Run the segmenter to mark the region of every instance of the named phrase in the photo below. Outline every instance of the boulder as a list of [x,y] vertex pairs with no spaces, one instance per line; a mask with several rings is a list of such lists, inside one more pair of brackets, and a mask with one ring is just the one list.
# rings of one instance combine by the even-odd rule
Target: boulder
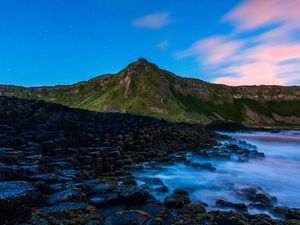
[[34,211],[35,216],[36,215],[43,215],[43,218],[47,218],[46,219],[53,224],[53,219],[55,222],[54,224],[75,224],[84,225],[88,224],[95,225],[99,225],[103,222],[101,217],[97,212],[96,208],[85,203],[81,202],[61,202],[57,204],[52,206],[50,206],[41,208]]
[[1,214],[0,219],[0,224],[4,224],[5,221],[10,218],[16,219],[24,216],[30,212],[31,208],[40,204],[42,200],[42,194],[31,184],[27,182],[23,181],[10,181],[8,182],[0,182],[0,210]]
[[187,192],[184,190],[178,189],[176,189],[172,192],[174,193],[170,196],[165,198],[164,203],[164,205],[168,208],[180,208],[184,206],[186,204],[190,203],[191,201],[189,197]]
[[143,204],[147,201],[154,198],[153,197],[148,191],[131,185],[128,186],[126,186],[121,190],[120,195],[121,200],[129,204],[136,205]]
[[290,209],[286,214],[285,216],[287,220],[292,220],[292,219],[300,221],[300,209],[298,208],[293,208],[295,209]]
[[98,207],[109,205],[111,205],[120,202],[120,197],[118,193],[106,193],[101,195],[94,195],[90,197],[89,202],[90,204],[95,206]]
[[263,188],[255,187],[247,187],[245,188],[244,188],[236,190],[236,194],[239,198],[248,200],[255,204],[260,204],[268,206],[268,205],[272,205],[276,203],[277,203],[277,199],[274,197],[266,193],[261,189]]
[[104,220],[103,225],[159,225],[163,224],[158,220],[154,218],[149,214],[143,211],[137,210],[130,210],[126,211],[121,211],[116,213],[112,216]]
[[46,204],[48,205],[52,205],[56,204],[60,202],[69,202],[76,201],[74,202],[83,201],[85,198],[84,193],[80,192],[76,190],[70,189],[66,190],[65,190],[54,193],[48,196],[46,200]]
[[50,215],[53,215],[62,213],[64,211],[68,212],[82,210],[82,209],[86,209],[89,205],[85,203],[81,202],[61,202],[52,206],[49,206],[38,209],[40,211]]
[[247,206],[243,203],[234,203],[222,200],[218,200],[216,203],[217,206],[223,208],[228,208],[236,210],[242,212],[247,212]]
[[198,168],[207,170],[211,171],[215,171],[217,169],[210,163],[200,163],[194,162],[196,163],[192,163],[191,166],[195,168]]

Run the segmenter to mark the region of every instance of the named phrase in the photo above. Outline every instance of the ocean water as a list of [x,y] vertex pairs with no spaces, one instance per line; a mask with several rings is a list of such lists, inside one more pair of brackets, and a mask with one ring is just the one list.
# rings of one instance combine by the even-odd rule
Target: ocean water
[[[162,200],[167,196],[171,194],[174,189],[181,188],[188,191],[193,202],[203,202],[207,204],[209,209],[216,209],[216,201],[221,199],[237,203],[250,203],[245,200],[238,198],[234,190],[246,187],[259,187],[268,194],[277,198],[279,206],[295,207],[300,208],[300,131],[285,131],[280,133],[262,132],[240,133],[221,133],[239,140],[243,140],[252,145],[245,144],[241,147],[253,150],[254,149],[265,154],[265,158],[257,159],[251,159],[246,162],[241,162],[237,160],[226,160],[206,159],[190,153],[185,156],[193,162],[206,163],[211,163],[216,169],[216,171],[209,171],[204,169],[191,167],[191,165],[180,162],[173,164],[163,164],[153,167],[149,166],[144,170],[135,172],[135,175],[139,185],[147,187],[157,199]],[[168,191],[163,193],[156,189],[162,186],[168,187]],[[250,209],[249,213],[259,213],[254,209]]]

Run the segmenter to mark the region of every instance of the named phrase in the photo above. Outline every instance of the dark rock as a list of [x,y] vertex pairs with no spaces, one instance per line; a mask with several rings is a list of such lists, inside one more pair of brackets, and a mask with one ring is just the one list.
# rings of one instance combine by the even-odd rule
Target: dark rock
[[85,203],[81,202],[61,202],[53,206],[49,206],[41,208],[39,210],[45,213],[50,214],[58,214],[62,212],[63,211],[74,211],[84,209],[88,207],[89,205]]
[[168,208],[180,208],[184,206],[186,204],[190,203],[191,201],[189,197],[187,192],[184,190],[179,189],[175,189],[172,195],[166,198],[165,197],[164,205]]
[[40,174],[34,175],[30,177],[30,181],[36,182],[37,181],[43,181],[49,183],[56,183],[58,179],[58,176],[54,173],[43,173],[45,174]]
[[42,200],[42,196],[40,192],[31,184],[27,182],[21,181],[13,181],[9,182],[0,182],[0,210],[1,214],[0,219],[0,224],[4,224],[7,219],[12,218],[14,219],[23,217],[30,212],[31,208],[40,204]]
[[124,179],[123,181],[123,185],[131,185],[136,186],[137,184],[137,183],[134,179],[130,178],[128,179]]
[[209,212],[207,216],[204,220],[205,220],[207,224],[212,224],[233,225],[277,225],[278,223],[270,218],[270,216],[264,215],[248,215],[237,212],[229,211],[231,212],[211,211],[213,212]]
[[103,193],[99,195],[94,195],[89,199],[89,203],[97,207],[111,205],[115,204],[120,202],[120,197],[118,193],[109,193],[103,194]]
[[216,120],[207,125],[206,128],[210,130],[221,131],[246,131],[250,129],[246,127],[240,123],[226,121],[220,120]]
[[286,214],[285,218],[289,220],[296,220],[300,221],[300,209],[290,209]]
[[58,192],[52,194],[47,197],[46,202],[47,205],[52,205],[56,204],[60,202],[72,202],[72,201],[76,202],[83,201],[85,198],[84,194],[79,192],[79,191],[74,190],[70,189],[66,190],[65,190]]
[[164,204],[167,208],[180,208],[184,206],[184,199],[180,197],[174,196],[172,196],[174,195],[170,196],[166,198],[165,197]]
[[91,224],[101,224],[102,222],[102,217],[99,215],[94,207],[84,203],[80,202],[62,202],[55,205],[47,207],[45,207],[35,210],[34,214],[37,215],[41,215],[45,218],[52,224],[78,224],[82,225]]
[[29,220],[25,222],[20,224],[18,223],[15,224],[17,225],[50,225],[50,224],[47,219],[36,216],[32,216]]
[[91,194],[95,194],[110,193],[114,192],[116,189],[116,187],[110,183],[98,182],[95,180],[87,180],[89,181],[85,181],[85,185],[87,185],[90,190]]
[[143,205],[139,205],[138,207],[135,207],[140,210],[144,211],[148,213],[152,216],[155,217],[159,217],[160,215],[165,209],[164,205],[158,202],[154,201],[152,202],[147,202],[147,203]]
[[11,165],[3,164],[0,163],[0,181],[10,181],[17,180],[15,181],[22,180],[26,180],[33,174],[35,167],[32,171],[29,167],[28,169],[20,166],[15,165]]
[[265,205],[272,205],[277,202],[277,199],[275,197],[271,196],[263,191],[261,188],[253,187],[246,187],[248,188],[244,188],[236,190],[236,193],[239,198],[244,199],[250,200],[251,202],[260,204]]
[[183,224],[186,225],[193,225],[212,224],[207,222],[206,219],[207,215],[203,204],[188,204],[184,206],[181,209],[177,210],[177,215],[168,223],[166,224],[172,223],[170,224],[179,225]]
[[247,212],[247,206],[243,203],[234,203],[222,200],[218,200],[216,203],[217,206],[220,207],[229,208],[234,209],[241,212]]
[[[61,105],[51,104],[45,102],[4,97],[0,97],[0,147],[0,180],[4,182],[14,180],[27,180],[24,184],[9,188],[15,192],[25,190],[21,193],[16,193],[12,196],[1,199],[0,210],[3,223],[2,211],[9,224],[14,224],[15,220],[25,215],[31,216],[28,224],[32,223],[67,224],[98,224],[102,222],[94,206],[98,207],[99,212],[108,216],[106,223],[124,224],[161,224],[161,220],[168,224],[231,224],[260,224],[259,220],[271,224],[269,217],[244,215],[238,213],[212,212],[206,213],[203,205],[190,204],[190,200],[187,192],[183,190],[175,190],[172,195],[165,200],[164,204],[158,203],[148,191],[136,186],[136,182],[130,174],[135,164],[141,164],[147,161],[163,162],[168,163],[178,161],[189,163],[185,156],[185,149],[193,151],[203,157],[210,158],[235,159],[246,159],[263,156],[249,145],[250,150],[239,148],[246,143],[238,143],[233,140],[227,144],[221,144],[215,147],[210,147],[217,144],[215,140],[219,135],[208,131],[199,124],[175,123],[151,118],[118,113],[99,113],[65,107]],[[258,189],[254,194],[250,192],[237,191],[241,198],[251,201],[253,205],[263,204],[265,208],[275,199]],[[159,179],[152,179],[151,183],[160,188],[155,191],[168,191]],[[193,164],[192,166],[213,171],[214,167],[210,164],[204,165]],[[127,209],[142,209],[142,211],[133,210],[123,211]],[[24,188],[28,183],[32,189]],[[179,153],[177,156],[173,157],[174,153]],[[115,213],[116,209],[122,213]],[[157,220],[152,217],[162,218]],[[1,191],[0,196],[5,193]]]
[[215,171],[217,169],[210,163],[202,163],[202,164],[195,162],[197,163],[192,163],[191,166],[197,168],[199,168],[211,171]]
[[136,205],[143,204],[147,201],[154,198],[153,197],[148,191],[131,185],[128,186],[126,186],[121,190],[120,195],[121,199],[126,203]]
[[162,223],[158,220],[154,219],[152,216],[147,213],[143,211],[135,210],[130,210],[126,211],[123,211],[115,213],[114,215],[104,220],[103,225],[161,225]]
[[163,193],[167,193],[169,190],[167,186],[163,185],[163,186],[155,188],[155,191]]

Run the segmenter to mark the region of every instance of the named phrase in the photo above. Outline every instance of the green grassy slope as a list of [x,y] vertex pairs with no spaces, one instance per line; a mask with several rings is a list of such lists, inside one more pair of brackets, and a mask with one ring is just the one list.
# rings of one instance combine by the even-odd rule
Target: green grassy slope
[[42,87],[27,88],[14,86],[0,86],[0,95],[6,95],[32,99],[38,99],[63,104],[72,107],[87,109],[97,111],[110,111],[127,112],[135,114],[151,116],[170,120],[183,121],[189,121],[205,123],[218,119],[223,119],[257,125],[300,125],[300,87],[260,86],[251,86],[231,87],[223,85],[211,84],[200,80],[184,78],[159,68],[155,65],[148,62],[144,59],[140,59],[116,74],[99,76],[88,81],[64,86]]

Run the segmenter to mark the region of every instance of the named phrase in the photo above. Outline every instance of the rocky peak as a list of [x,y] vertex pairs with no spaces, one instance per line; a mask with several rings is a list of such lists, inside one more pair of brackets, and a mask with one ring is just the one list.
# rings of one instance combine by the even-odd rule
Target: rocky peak
[[145,65],[149,65],[150,63],[146,60],[148,59],[146,59],[142,57],[141,57],[134,63],[137,63]]
[[121,74],[134,74],[138,74],[146,70],[153,69],[159,69],[155,64],[151,63],[147,60],[146,59],[141,57],[136,61],[128,65],[125,69],[121,71]]

